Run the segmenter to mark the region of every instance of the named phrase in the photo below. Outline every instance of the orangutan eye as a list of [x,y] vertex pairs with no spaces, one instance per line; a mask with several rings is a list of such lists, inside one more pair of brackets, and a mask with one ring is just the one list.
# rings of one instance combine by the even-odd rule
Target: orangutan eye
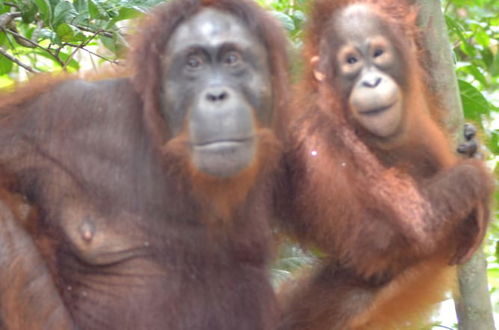
[[197,55],[189,55],[186,61],[186,66],[190,69],[198,69],[202,66],[203,62],[203,60],[201,56]]
[[223,59],[223,63],[229,66],[234,66],[240,63],[242,59],[240,54],[238,52],[232,51],[226,54]]
[[354,64],[358,62],[358,59],[354,56],[349,56],[347,59],[347,63],[350,64]]
[[378,57],[384,54],[384,50],[382,49],[379,49],[375,50],[375,51],[373,55],[374,57]]

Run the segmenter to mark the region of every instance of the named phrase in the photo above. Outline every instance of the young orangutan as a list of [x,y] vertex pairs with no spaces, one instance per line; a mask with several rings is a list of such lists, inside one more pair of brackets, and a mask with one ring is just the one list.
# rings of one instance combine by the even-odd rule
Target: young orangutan
[[413,328],[433,303],[440,301],[452,281],[454,264],[465,262],[481,243],[489,220],[489,202],[493,187],[491,177],[483,163],[476,159],[459,160],[454,154],[443,128],[437,124],[442,113],[423,83],[424,74],[417,58],[416,11],[405,1],[395,0],[373,1],[346,1],[316,0],[313,5],[305,42],[305,61],[310,64],[298,89],[294,107],[294,120],[288,127],[290,134],[283,178],[278,187],[277,204],[279,218],[286,220],[284,228],[307,246],[319,247],[325,255],[320,266],[281,296],[284,305],[280,330],[359,329],[385,329]]

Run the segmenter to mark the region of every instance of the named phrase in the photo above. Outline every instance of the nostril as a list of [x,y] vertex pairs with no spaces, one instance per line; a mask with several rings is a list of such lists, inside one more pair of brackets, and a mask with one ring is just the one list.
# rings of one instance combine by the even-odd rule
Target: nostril
[[220,93],[219,97],[218,98],[220,101],[225,100],[227,97],[228,99],[228,93],[224,91],[225,92]]
[[206,94],[206,99],[211,102],[223,101],[227,99],[229,96],[228,92],[224,91],[220,91],[222,92],[210,92]]
[[373,78],[368,78],[363,81],[363,85],[367,87],[373,88],[378,86],[382,80],[381,77],[375,77]]

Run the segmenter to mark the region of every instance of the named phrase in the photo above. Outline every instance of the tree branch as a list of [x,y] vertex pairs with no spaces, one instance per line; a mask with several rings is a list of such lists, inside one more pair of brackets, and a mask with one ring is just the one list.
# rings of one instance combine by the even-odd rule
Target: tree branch
[[96,31],[84,26],[79,25],[75,25],[75,26],[83,31],[84,31],[111,38],[113,38],[113,33],[108,31],[102,30],[98,30]]
[[11,7],[15,8],[19,10],[19,6],[17,4],[10,2],[4,2],[5,5]]
[[119,61],[108,58],[102,55],[96,53],[84,47],[81,47],[81,45],[79,45],[71,43],[65,43],[63,44],[69,46],[73,47],[77,47],[93,56],[103,59],[105,61],[109,62],[113,64],[119,64]]
[[39,48],[43,50],[53,57],[56,61],[61,67],[65,67],[65,63],[55,54],[48,48],[46,48],[33,41],[14,31],[10,29],[4,29],[4,31],[5,31],[17,38],[19,38],[32,45],[36,48]]
[[9,12],[0,15],[0,28],[6,28],[12,21],[14,19],[18,17],[21,17],[21,13],[19,12]]
[[[463,114],[454,67],[446,25],[442,14],[440,0],[414,0],[420,7],[419,25],[423,33],[425,46],[429,50],[425,55],[426,68],[431,74],[431,89],[436,90],[444,108],[448,111],[447,126],[451,132],[456,136],[462,137]],[[492,308],[487,283],[487,269],[485,256],[482,251],[478,250],[471,260],[467,264],[459,266],[458,274],[460,295],[455,298],[456,308],[460,330],[495,330]]]
[[37,73],[37,71],[31,67],[23,63],[16,58],[9,54],[2,48],[0,46],[0,54],[7,58],[11,61],[15,63],[26,70],[32,73]]
[[95,33],[81,44],[77,46],[66,60],[64,64],[63,70],[64,69],[65,69],[71,60],[79,49],[83,49],[86,45],[98,35],[98,32],[95,32]]

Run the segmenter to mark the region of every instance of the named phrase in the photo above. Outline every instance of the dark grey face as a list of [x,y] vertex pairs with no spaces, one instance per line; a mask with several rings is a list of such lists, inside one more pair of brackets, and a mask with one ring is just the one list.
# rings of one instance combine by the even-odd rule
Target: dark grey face
[[383,21],[372,10],[369,6],[359,4],[349,6],[334,17],[333,36],[337,41],[334,46],[335,50],[333,58],[329,55],[334,64],[336,74],[334,78],[334,84],[339,87],[354,119],[369,132],[381,138],[389,138],[400,130],[403,120],[404,103],[402,86],[406,84],[403,56],[394,45],[390,30]]
[[267,53],[264,47],[235,16],[218,10],[207,8],[192,17],[179,26],[170,39],[163,60],[163,67],[168,68],[163,74],[163,89],[161,96],[163,114],[166,118],[174,136],[187,131],[192,150],[192,161],[199,170],[213,176],[224,178],[233,176],[250,166],[255,157],[256,146],[258,142],[256,136],[257,122],[264,126],[268,125],[271,115],[272,101],[271,78]]

